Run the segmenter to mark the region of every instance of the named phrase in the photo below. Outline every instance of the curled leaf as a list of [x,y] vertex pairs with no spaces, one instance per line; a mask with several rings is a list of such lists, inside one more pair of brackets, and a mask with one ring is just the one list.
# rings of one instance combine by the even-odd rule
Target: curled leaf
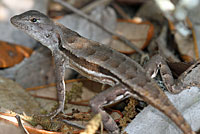
[[91,119],[86,127],[85,131],[80,133],[81,134],[94,134],[96,131],[96,129],[97,131],[101,122],[101,114],[99,114],[95,115],[92,119],[92,121]]
[[4,68],[14,66],[14,65],[20,63],[25,57],[27,57],[25,58],[30,57],[30,56],[32,52],[33,51],[29,48],[23,46],[12,44],[6,42],[0,41],[0,68]]

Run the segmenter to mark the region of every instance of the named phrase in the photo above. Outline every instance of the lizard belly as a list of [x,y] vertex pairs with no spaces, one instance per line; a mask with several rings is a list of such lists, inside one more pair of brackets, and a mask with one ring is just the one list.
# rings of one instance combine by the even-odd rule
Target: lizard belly
[[104,74],[103,73],[92,70],[88,70],[90,69],[83,67],[85,66],[80,66],[80,65],[72,61],[70,61],[70,64],[69,64],[71,68],[78,72],[82,75],[86,77],[91,80],[94,80],[98,82],[103,84],[107,84],[111,86],[113,86],[120,83],[119,82],[116,78],[115,78],[111,76]]

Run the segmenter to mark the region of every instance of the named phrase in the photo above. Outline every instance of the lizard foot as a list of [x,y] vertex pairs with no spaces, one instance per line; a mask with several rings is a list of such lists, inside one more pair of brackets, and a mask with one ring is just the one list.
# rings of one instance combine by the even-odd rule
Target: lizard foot
[[58,108],[52,112],[49,113],[44,115],[39,115],[45,117],[50,117],[51,120],[57,116],[58,114],[62,112],[63,114],[64,112],[64,108],[60,107]]
[[59,108],[54,111],[50,113],[49,114],[51,120],[57,116],[58,114],[62,112],[63,114],[64,112],[64,108]]

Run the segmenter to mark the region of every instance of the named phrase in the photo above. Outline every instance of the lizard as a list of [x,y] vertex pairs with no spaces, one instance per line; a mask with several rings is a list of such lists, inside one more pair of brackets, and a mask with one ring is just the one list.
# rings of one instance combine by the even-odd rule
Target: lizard
[[58,101],[59,106],[52,114],[53,117],[64,110],[65,94],[65,85],[64,80],[65,68],[71,68],[90,79],[101,83],[110,85],[110,88],[98,94],[97,96],[90,100],[90,105],[93,113],[100,113],[102,117],[102,121],[105,128],[109,133],[115,134],[119,134],[119,129],[117,125],[110,115],[103,109],[104,106],[120,100],[127,97],[134,97],[142,100],[146,102],[156,108],[162,112],[171,119],[184,134],[196,134],[192,130],[190,126],[181,114],[173,105],[164,93],[153,79],[151,78],[150,73],[146,73],[145,69],[135,61],[127,56],[126,56],[107,46],[97,42],[88,39],[81,36],[77,33],[71,30],[60,24],[55,22],[48,17],[46,15],[35,10],[31,10],[18,15],[13,16],[10,20],[12,24],[16,27],[29,35],[51,50],[54,58],[55,64],[55,72]]

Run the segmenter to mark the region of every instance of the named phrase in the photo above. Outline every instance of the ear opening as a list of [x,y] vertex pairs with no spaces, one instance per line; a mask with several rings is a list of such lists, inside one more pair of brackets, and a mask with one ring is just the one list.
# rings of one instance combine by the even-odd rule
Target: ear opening
[[61,38],[59,33],[56,33],[56,36],[58,40],[58,44],[60,48],[61,42]]

